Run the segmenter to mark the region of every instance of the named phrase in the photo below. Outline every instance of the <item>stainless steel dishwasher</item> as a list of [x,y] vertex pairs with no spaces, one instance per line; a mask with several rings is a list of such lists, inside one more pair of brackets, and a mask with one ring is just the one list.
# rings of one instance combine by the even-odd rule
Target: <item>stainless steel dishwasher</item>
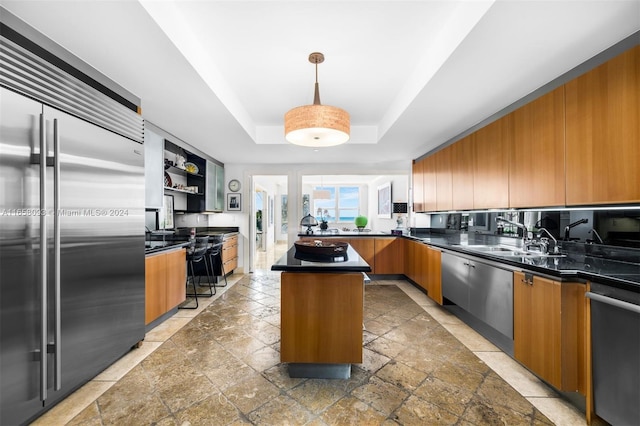
[[630,291],[597,283],[591,283],[591,291],[585,294],[591,301],[592,366],[594,401],[594,410],[597,415],[612,425],[640,425],[640,293]]
[[442,252],[442,273],[441,271],[443,297],[456,304],[459,309],[449,306],[445,306],[464,320],[481,334],[508,353],[513,354],[513,272],[509,270],[500,268],[492,264],[479,261],[473,258]]

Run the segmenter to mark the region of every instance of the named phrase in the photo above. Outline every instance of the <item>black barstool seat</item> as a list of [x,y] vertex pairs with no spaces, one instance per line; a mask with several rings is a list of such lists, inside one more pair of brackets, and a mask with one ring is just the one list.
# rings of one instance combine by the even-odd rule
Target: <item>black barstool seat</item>
[[[193,293],[185,295],[189,297],[194,297],[195,301],[195,307],[189,306],[181,306],[180,309],[197,309],[199,305],[198,302],[198,296],[203,297],[212,297],[215,293],[215,286],[212,285],[207,258],[207,253],[209,249],[209,236],[203,237],[196,237],[188,248],[186,256],[187,268],[187,274],[186,285],[188,286],[190,280],[193,288]],[[209,289],[209,293],[198,293],[196,283],[196,277],[194,265],[199,263],[203,262],[206,271],[207,281],[207,286]],[[198,286],[201,286],[201,276],[198,276]]]
[[[222,258],[222,254],[223,242],[219,242],[211,245],[209,252],[209,263],[211,267],[211,272],[214,279],[214,287],[223,287],[227,286],[227,280],[223,262]],[[215,277],[222,276],[224,279],[225,285],[216,285]],[[220,274],[217,272],[220,271]]]

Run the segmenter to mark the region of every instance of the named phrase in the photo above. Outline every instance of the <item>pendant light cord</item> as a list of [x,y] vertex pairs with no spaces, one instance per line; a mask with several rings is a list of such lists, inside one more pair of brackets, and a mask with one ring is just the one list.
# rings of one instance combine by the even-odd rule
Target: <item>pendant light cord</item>
[[314,100],[313,105],[321,105],[320,100],[319,90],[318,75],[318,61],[317,59],[314,61],[315,65],[315,75],[316,79],[315,83]]

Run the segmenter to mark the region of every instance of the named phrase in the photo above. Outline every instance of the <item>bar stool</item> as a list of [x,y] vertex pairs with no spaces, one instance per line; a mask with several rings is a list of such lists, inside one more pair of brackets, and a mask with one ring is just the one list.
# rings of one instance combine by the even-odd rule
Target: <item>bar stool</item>
[[[214,287],[226,287],[228,283],[227,282],[226,273],[224,269],[224,265],[222,259],[222,252],[223,242],[213,243],[209,251],[209,262],[211,267],[212,275],[214,279]],[[223,276],[225,283],[224,285],[216,285],[215,280],[216,276]],[[220,270],[220,274],[216,273]]]
[[[187,293],[186,296],[195,298],[195,307],[189,306],[181,306],[180,309],[197,309],[199,305],[198,302],[198,296],[203,297],[212,297],[215,293],[215,288],[211,282],[211,277],[207,260],[206,255],[209,248],[209,236],[197,237],[187,251],[186,259],[187,263],[187,273],[186,286],[188,287],[190,278],[193,288],[193,293],[191,294]],[[209,293],[202,293],[198,294],[196,283],[196,277],[194,265],[203,261],[206,270]],[[201,276],[198,276],[198,286],[201,286]]]

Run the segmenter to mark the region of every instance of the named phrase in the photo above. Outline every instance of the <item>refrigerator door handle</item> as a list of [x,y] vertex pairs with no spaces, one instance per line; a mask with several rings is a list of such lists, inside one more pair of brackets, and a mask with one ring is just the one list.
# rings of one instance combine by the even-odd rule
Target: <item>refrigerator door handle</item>
[[57,391],[61,389],[62,374],[61,373],[61,305],[60,254],[61,250],[60,215],[60,148],[59,144],[60,140],[58,119],[54,119],[53,123],[54,137],[53,143],[54,151],[53,165],[54,167],[54,208],[53,212],[54,220],[54,306],[55,313],[54,336],[54,345],[55,349],[54,354],[55,367],[54,376],[54,389]]
[[47,354],[48,350],[47,341],[48,328],[47,317],[47,297],[47,250],[47,218],[44,212],[47,207],[46,185],[47,167],[47,152],[45,116],[41,113],[40,118],[40,130],[39,135],[40,141],[40,160],[39,162],[40,176],[40,263],[41,306],[40,337],[40,397],[41,401],[45,401],[47,397]]

